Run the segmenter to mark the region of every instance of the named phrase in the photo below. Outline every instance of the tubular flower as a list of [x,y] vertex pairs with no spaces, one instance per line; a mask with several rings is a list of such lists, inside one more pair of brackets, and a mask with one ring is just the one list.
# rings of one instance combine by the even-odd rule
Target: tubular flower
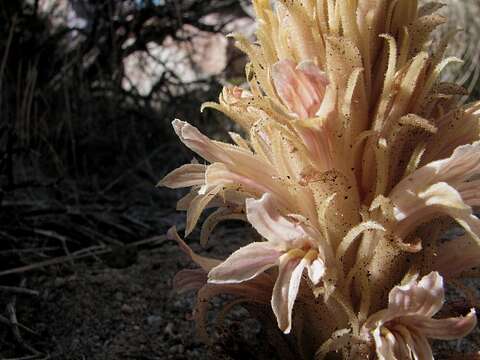
[[437,272],[433,272],[419,280],[413,279],[405,285],[395,287],[390,291],[387,309],[374,313],[366,322],[362,330],[364,337],[373,337],[377,354],[379,360],[400,360],[413,359],[424,360],[433,359],[432,351],[427,338],[446,340],[451,340],[463,337],[475,328],[477,322],[474,308],[464,317],[437,319],[432,318],[443,306],[444,298],[443,279]]
[[[272,309],[260,316],[294,338],[275,336],[274,343],[284,339],[294,358],[320,359],[335,351],[346,359],[377,358],[384,359],[428,359],[433,357],[427,338],[450,339],[466,335],[474,326],[477,318],[473,311],[463,318],[440,320],[432,319],[444,302],[443,279],[460,288],[465,277],[477,277],[480,260],[480,220],[474,213],[480,202],[480,101],[464,105],[465,88],[439,80],[443,68],[459,59],[443,57],[451,36],[437,43],[430,41],[432,31],[445,22],[436,3],[421,5],[415,0],[252,0],[258,22],[255,44],[240,35],[233,35],[238,47],[248,55],[245,86],[225,86],[217,103],[208,102],[201,108],[221,111],[234,121],[240,132],[230,132],[231,143],[212,140],[186,121],[173,120],[173,127],[180,140],[201,158],[168,173],[159,184],[171,188],[191,188],[190,192],[178,202],[177,209],[187,211],[185,237],[191,234],[205,209],[213,209],[204,220],[199,239],[204,246],[217,225],[224,220],[243,220],[252,226],[263,239],[246,244],[223,259],[205,262],[175,237],[183,249],[202,270],[181,272],[175,281],[179,290],[197,289],[203,316],[207,310],[204,300],[224,292]],[[465,234],[444,241],[445,235],[454,224],[463,228]],[[411,274],[430,274],[418,281]]]
[[480,195],[477,190],[480,184],[480,180],[471,180],[475,176],[480,174],[480,141],[470,145],[459,146],[449,158],[432,162],[415,171],[395,186],[390,195],[394,208],[395,217],[398,222],[397,233],[400,237],[406,235],[420,223],[426,222],[440,213],[450,216],[458,221],[468,233],[477,239],[480,232],[480,220],[474,215],[471,206],[478,206],[480,202]]
[[325,274],[327,261],[332,261],[333,254],[330,248],[322,239],[322,235],[307,225],[300,223],[300,220],[292,215],[288,218],[281,214],[275,204],[271,195],[265,193],[260,200],[246,199],[247,219],[254,227],[267,241],[263,242],[255,242],[241,248],[235,252],[221,264],[212,269],[208,275],[210,283],[237,283],[249,280],[273,266],[279,266],[277,279],[273,291],[271,304],[280,329],[287,333],[291,331],[291,319],[293,305],[297,295],[305,268],[313,285],[317,285]]
[[305,61],[296,66],[291,60],[283,60],[276,63],[272,68],[272,79],[276,90],[285,106],[300,119],[311,118],[315,116],[323,101],[328,80],[325,74],[311,61]]

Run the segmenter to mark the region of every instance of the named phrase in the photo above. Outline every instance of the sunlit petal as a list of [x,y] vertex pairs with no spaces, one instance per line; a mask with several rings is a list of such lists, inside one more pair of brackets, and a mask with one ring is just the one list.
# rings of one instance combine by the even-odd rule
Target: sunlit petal
[[279,328],[285,333],[289,333],[291,331],[292,321],[292,311],[295,300],[297,296],[306,262],[297,258],[290,258],[287,253],[281,259],[279,269],[278,277],[273,290],[271,303],[273,311],[277,319]]
[[325,93],[325,89],[329,82],[326,76],[313,62],[306,61],[296,66],[291,60],[282,60],[273,66],[272,71],[273,82],[278,93],[281,99],[290,111],[294,113],[300,118],[304,118],[313,117],[320,107]]
[[396,340],[394,335],[390,331],[383,335],[382,336],[380,328],[376,328],[373,333],[376,349],[377,355],[379,360],[401,360],[396,357],[394,353],[394,349],[396,344]]
[[159,182],[157,186],[163,186],[174,189],[178,188],[189,187],[199,185],[203,185],[205,181],[205,176],[206,166],[201,164],[186,164],[176,169],[168,174]]
[[211,283],[239,283],[253,278],[268,269],[278,264],[278,259],[282,253],[268,242],[254,242],[237,250],[223,262],[211,270],[208,275],[208,281]]
[[308,274],[308,275],[310,279],[314,285],[318,284],[325,273],[325,263],[320,259],[315,259],[312,263],[307,266]]
[[477,321],[476,313],[474,309],[472,309],[466,316],[442,319],[427,319],[419,317],[412,317],[407,319],[405,323],[411,326],[414,326],[417,331],[429,338],[444,340],[454,340],[466,336],[476,327]]
[[250,199],[246,199],[246,205],[247,219],[263,237],[280,246],[292,246],[293,244],[308,238],[308,236],[300,223],[296,222],[290,220],[282,214],[272,195],[265,193],[260,200]]
[[389,297],[389,310],[397,316],[403,316],[412,314],[430,317],[437,313],[443,305],[444,298],[443,279],[437,272],[433,272],[424,277],[418,282],[414,279],[408,284],[394,287],[390,292]]

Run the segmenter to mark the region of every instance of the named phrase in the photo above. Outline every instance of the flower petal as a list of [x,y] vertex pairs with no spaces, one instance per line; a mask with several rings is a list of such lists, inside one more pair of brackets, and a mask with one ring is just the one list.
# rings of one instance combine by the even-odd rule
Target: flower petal
[[397,358],[394,353],[394,349],[396,345],[396,339],[394,335],[388,331],[384,337],[381,333],[380,327],[378,327],[374,330],[373,334],[378,360],[403,360]]
[[235,184],[242,185],[245,189],[247,191],[254,194],[263,194],[264,192],[271,191],[271,186],[273,182],[271,178],[265,179],[267,178],[255,177],[251,178],[246,176],[241,175],[231,170],[222,163],[214,163],[209,165],[205,177],[207,186],[210,187],[218,185],[222,185]]
[[290,111],[296,114],[299,118],[303,119],[313,117],[320,107],[325,93],[325,89],[328,84],[328,79],[325,74],[312,61],[304,61],[295,68],[295,63],[290,60],[282,60],[273,65],[272,70],[272,79],[278,94],[280,98]]
[[426,337],[423,333],[416,332],[410,335],[405,339],[407,344],[413,355],[413,360],[434,360],[432,352],[431,346]]
[[461,338],[467,335],[476,327],[477,321],[476,313],[474,309],[471,309],[467,315],[463,317],[455,317],[444,319],[426,319],[422,317],[412,317],[404,322],[414,327],[418,332],[429,338],[444,340],[452,340]]
[[187,236],[192,232],[196,225],[202,213],[209,204],[218,194],[222,190],[222,186],[216,186],[208,189],[205,194],[200,194],[193,198],[189,205],[187,209],[187,215],[185,232],[185,236]]
[[400,286],[396,286],[389,292],[389,301],[388,310],[392,318],[411,315],[420,315],[426,317],[431,317],[439,311],[443,305],[444,299],[443,279],[438,272],[431,272],[429,275],[425,276],[418,282],[414,279],[408,284]]
[[215,144],[207,137],[201,133],[198,129],[191,125],[186,122],[182,121],[176,118],[172,123],[175,132],[182,142],[189,148],[201,156],[205,159],[210,162],[218,161],[220,158],[224,159],[224,155],[220,148]]
[[430,206],[434,208],[438,208],[438,210],[453,218],[472,236],[478,241],[478,236],[480,236],[480,220],[474,215],[471,207],[466,204],[459,193],[452,187],[444,183],[437,183],[428,188],[426,191],[419,194],[420,198],[424,199],[426,206]]
[[465,203],[457,190],[445,182],[441,182],[430,186],[425,190],[417,193],[408,192],[404,194],[402,199],[397,198],[392,200],[395,206],[395,216],[399,222],[395,231],[399,237],[405,237],[419,225],[442,215],[446,215],[454,219],[473,237],[477,240],[480,233],[480,220],[472,213],[472,208]]
[[395,342],[394,353],[398,359],[412,359],[412,353],[408,344],[411,343],[411,337],[410,333],[408,329],[401,325],[397,324],[394,328],[395,336],[396,344]]
[[271,176],[275,174],[275,170],[266,162],[262,162],[250,151],[235,145],[220,142],[212,140],[203,134],[196,128],[188,123],[177,119],[175,119],[172,124],[176,133],[182,142],[189,148],[211,163],[216,162],[220,162],[235,167],[241,174],[243,169],[245,171],[255,172],[263,176]]
[[253,278],[268,269],[276,265],[282,253],[273,246],[267,242],[254,242],[237,250],[223,262],[211,270],[208,275],[208,283],[239,283]]
[[480,140],[472,144],[463,145],[458,147],[449,158],[442,160],[435,161],[418,170],[420,172],[425,172],[424,176],[431,173],[433,169],[436,178],[430,183],[442,181],[446,182],[455,187],[459,185],[464,181],[472,177],[472,176],[480,173]]
[[307,265],[308,275],[313,284],[316,285],[318,284],[325,273],[325,264],[322,259],[316,258],[318,259],[313,260],[311,264]]
[[166,175],[156,186],[162,186],[174,189],[199,185],[203,185],[205,181],[205,177],[206,165],[198,164],[185,164]]
[[173,280],[173,287],[175,291],[179,294],[181,294],[192,290],[197,291],[203,286],[207,283],[207,279],[206,272],[200,268],[195,269],[184,269],[178,272],[175,276]]
[[282,215],[272,195],[266,192],[259,200],[251,199],[246,199],[246,207],[247,219],[262,236],[278,246],[282,246],[285,250],[296,245],[295,244],[308,238],[307,234],[300,223],[291,221]]
[[272,296],[271,303],[273,311],[277,319],[278,326],[286,335],[291,331],[293,306],[298,293],[302,277],[303,271],[307,263],[304,259],[293,258],[286,254],[280,260],[278,277],[274,286]]
[[181,239],[176,230],[175,225],[168,230],[167,234],[167,238],[173,240],[177,241],[182,251],[189,256],[191,260],[201,267],[204,271],[208,271],[221,263],[221,261],[216,259],[201,256],[197,254]]
[[[408,215],[407,209],[411,207],[412,196],[414,197],[428,187],[436,183],[446,183],[451,186],[460,190],[464,187],[465,182],[475,175],[480,173],[480,141],[470,145],[466,145],[458,147],[449,158],[432,162],[417,170],[409,176],[405,178],[399,183],[395,187],[392,191],[390,197],[396,208],[396,217],[400,220]],[[471,190],[471,187],[465,187],[465,190]],[[459,196],[462,197],[461,191]]]

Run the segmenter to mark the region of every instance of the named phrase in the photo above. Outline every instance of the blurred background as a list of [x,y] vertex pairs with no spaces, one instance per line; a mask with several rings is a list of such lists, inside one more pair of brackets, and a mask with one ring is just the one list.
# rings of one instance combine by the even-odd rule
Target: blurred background
[[[206,359],[212,356],[243,359],[268,357],[268,350],[255,345],[255,338],[262,330],[254,323],[242,320],[242,310],[233,313],[228,331],[213,333],[214,345],[208,348],[196,341],[190,315],[194,298],[176,296],[171,289],[173,274],[189,265],[174,244],[165,241],[163,234],[174,224],[181,229],[184,222],[183,215],[175,211],[175,202],[183,193],[154,187],[168,171],[192,159],[193,155],[175,137],[170,124],[177,117],[192,123],[214,138],[223,138],[230,125],[222,115],[209,110],[199,113],[201,102],[216,100],[223,84],[243,84],[246,59],[224,35],[240,32],[253,39],[254,27],[251,6],[247,0],[2,0],[0,4],[0,359]],[[444,34],[453,28],[463,28],[448,52],[465,60],[464,64],[449,68],[444,75],[445,79],[457,81],[478,96],[480,7],[477,0],[463,1],[449,0],[444,11],[452,19],[437,35]],[[234,225],[217,231],[207,252],[215,255],[215,236],[226,254],[245,239]]]

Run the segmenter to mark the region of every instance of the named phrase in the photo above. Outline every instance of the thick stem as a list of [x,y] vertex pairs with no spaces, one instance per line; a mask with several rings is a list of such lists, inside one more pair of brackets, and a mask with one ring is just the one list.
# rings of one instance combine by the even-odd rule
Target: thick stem
[[396,285],[399,284],[408,270],[410,262],[408,258],[410,254],[399,249],[395,244],[393,239],[389,236],[382,236],[379,240],[378,244],[375,249],[373,256],[370,262],[367,266],[367,272],[370,284],[371,298],[370,314],[387,307],[389,291]]

